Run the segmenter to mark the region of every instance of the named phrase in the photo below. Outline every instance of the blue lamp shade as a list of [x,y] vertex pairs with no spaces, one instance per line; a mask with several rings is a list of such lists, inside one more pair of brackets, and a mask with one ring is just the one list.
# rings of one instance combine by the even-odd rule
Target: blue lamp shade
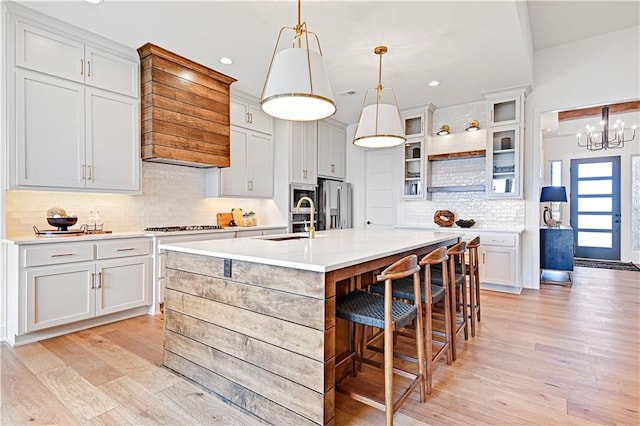
[[564,186],[548,186],[546,187],[542,187],[541,195],[540,198],[540,202],[567,202],[566,187]]

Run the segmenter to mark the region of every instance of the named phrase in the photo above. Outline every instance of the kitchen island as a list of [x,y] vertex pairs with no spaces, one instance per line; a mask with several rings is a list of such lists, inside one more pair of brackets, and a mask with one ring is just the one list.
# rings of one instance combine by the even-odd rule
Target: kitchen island
[[166,367],[198,383],[234,405],[271,424],[333,424],[335,415],[335,382],[346,373],[335,369],[336,362],[349,353],[348,324],[335,318],[336,298],[363,283],[371,282],[372,272],[379,271],[408,254],[425,254],[440,245],[449,245],[458,241],[458,235],[444,232],[390,229],[346,229],[318,232],[315,239],[301,238],[295,234],[230,240],[214,240],[161,245],[167,252],[166,274],[164,363]]

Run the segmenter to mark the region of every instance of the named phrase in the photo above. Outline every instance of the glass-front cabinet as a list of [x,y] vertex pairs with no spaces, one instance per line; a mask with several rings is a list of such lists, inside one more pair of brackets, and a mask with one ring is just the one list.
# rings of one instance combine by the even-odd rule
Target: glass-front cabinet
[[520,94],[501,98],[490,99],[489,124],[491,126],[499,126],[520,123],[521,121],[522,97]]
[[519,159],[520,125],[512,125],[510,126],[494,127],[488,129],[487,163],[487,175],[489,178],[487,189],[488,196],[495,197],[514,197],[519,195],[520,181],[521,177]]
[[404,124],[406,137],[411,138],[422,136],[425,134],[424,129],[425,117],[424,113],[416,113],[414,114],[407,114],[402,116]]
[[423,144],[424,138],[407,139],[403,147],[403,198],[424,198],[424,183]]

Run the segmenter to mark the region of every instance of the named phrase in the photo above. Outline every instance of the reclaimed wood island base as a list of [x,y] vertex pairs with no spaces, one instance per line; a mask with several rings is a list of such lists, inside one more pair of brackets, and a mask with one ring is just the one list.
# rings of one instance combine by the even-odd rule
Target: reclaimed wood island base
[[337,323],[335,315],[336,294],[347,292],[358,277],[385,267],[409,253],[423,254],[440,245],[456,243],[458,237],[454,234],[426,231],[391,230],[375,231],[349,229],[320,232],[315,239],[273,241],[274,237],[192,242],[161,246],[167,251],[165,295],[165,326],[164,363],[166,367],[192,380],[236,406],[267,422],[275,424],[333,424],[335,416],[336,361],[349,352],[347,324],[341,320]]

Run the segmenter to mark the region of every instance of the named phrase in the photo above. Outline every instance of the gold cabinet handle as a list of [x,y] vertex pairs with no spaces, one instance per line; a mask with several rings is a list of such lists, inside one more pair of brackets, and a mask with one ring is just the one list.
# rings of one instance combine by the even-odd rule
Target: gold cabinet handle
[[50,256],[53,258],[60,257],[64,257],[73,256],[76,254],[74,253],[62,253],[60,254],[54,254]]
[[80,75],[83,75],[84,73],[84,61],[82,58],[80,61],[81,66],[80,69]]
[[91,273],[91,289],[95,289],[95,273]]
[[87,61],[87,76],[90,77],[91,75],[91,68],[90,61]]
[[100,272],[98,274],[98,286],[97,288],[99,289],[103,287],[103,274],[104,273]]

